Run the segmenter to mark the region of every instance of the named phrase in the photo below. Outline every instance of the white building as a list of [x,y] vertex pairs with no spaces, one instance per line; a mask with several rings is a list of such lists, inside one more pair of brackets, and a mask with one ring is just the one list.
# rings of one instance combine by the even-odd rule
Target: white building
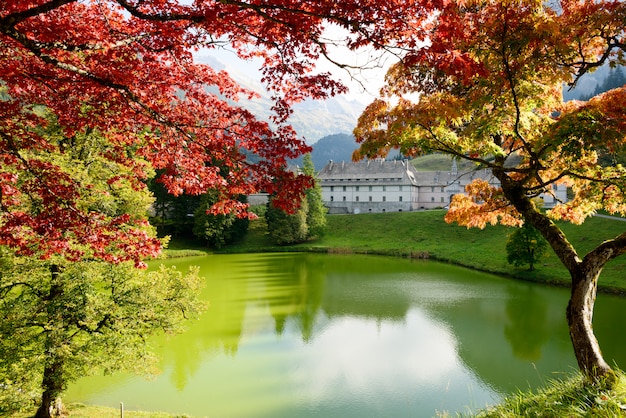
[[375,161],[369,160],[360,162],[347,162],[335,163],[331,160],[318,174],[324,202],[329,209],[329,213],[352,213],[398,211],[411,211],[419,208],[418,193],[417,173],[413,166],[407,161]]
[[[409,161],[397,161],[370,160],[357,162],[343,162],[337,163],[330,161],[318,174],[324,202],[329,209],[329,213],[359,213],[415,210],[441,208],[448,206],[454,194],[465,193],[465,186],[477,178],[482,178],[497,187],[499,182],[488,169],[476,170],[458,173],[455,160],[450,171],[418,172]],[[566,201],[566,188],[562,185],[559,189],[555,188],[554,192],[560,200]],[[542,196],[546,207],[554,206],[555,201],[553,196],[546,194]]]

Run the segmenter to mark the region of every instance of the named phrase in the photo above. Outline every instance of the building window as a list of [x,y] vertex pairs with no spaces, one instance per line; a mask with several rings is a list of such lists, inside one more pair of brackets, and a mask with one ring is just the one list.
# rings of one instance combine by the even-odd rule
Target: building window
[[[346,199],[346,196],[343,196],[343,200],[345,203]],[[442,197],[442,199],[443,199],[443,198]]]
[[435,201],[434,197],[431,197],[431,202],[434,202]]
[[333,192],[334,190],[334,186],[330,186],[330,191]]
[[399,196],[399,202],[402,202],[403,201],[403,197],[401,196]]
[[359,186],[356,186],[355,189],[358,193],[359,190]]
[[356,196],[355,200],[357,201],[355,202],[359,202],[359,196]]
[[383,192],[386,191],[386,187],[384,184],[382,187]]
[[403,187],[401,184],[399,187],[399,191],[403,191]]
[[441,187],[441,191],[443,194],[444,190],[444,187]]
[[330,201],[333,202],[334,200],[334,196],[330,196]]
[[373,188],[372,186],[369,186],[369,190],[370,192],[374,189]]
[[386,202],[386,196],[383,196],[382,199],[383,202]]
[[372,196],[369,196],[369,202],[372,202]]
[[434,192],[434,189],[436,188],[432,187],[431,188],[431,192]]
[[441,197],[440,199],[440,203],[441,201],[443,204],[444,200],[444,197]]
[[346,189],[346,186],[343,186],[343,190],[345,193]]

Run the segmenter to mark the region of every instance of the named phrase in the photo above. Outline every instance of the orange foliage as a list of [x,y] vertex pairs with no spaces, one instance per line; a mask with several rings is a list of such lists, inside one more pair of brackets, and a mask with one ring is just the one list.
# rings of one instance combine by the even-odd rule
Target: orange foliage
[[468,195],[460,194],[454,195],[449,209],[444,218],[447,222],[455,222],[468,228],[475,227],[482,229],[488,224],[495,225],[499,223],[504,225],[513,226],[520,226],[524,223],[520,215],[513,207],[509,205],[506,199],[502,193],[502,189],[494,187],[484,180],[477,179],[466,186],[465,190]]

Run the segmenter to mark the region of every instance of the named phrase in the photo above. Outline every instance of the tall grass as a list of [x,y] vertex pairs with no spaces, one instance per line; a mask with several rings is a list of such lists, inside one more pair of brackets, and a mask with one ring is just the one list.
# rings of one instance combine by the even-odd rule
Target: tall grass
[[535,393],[529,392],[521,392],[507,397],[503,403],[497,406],[483,410],[474,415],[478,418],[503,418],[526,417],[558,418],[567,417],[600,417],[605,418],[626,416],[626,378],[621,370],[618,374],[618,383],[610,388],[602,384],[591,385],[584,381],[581,375],[577,375],[568,379],[550,381],[547,386]]

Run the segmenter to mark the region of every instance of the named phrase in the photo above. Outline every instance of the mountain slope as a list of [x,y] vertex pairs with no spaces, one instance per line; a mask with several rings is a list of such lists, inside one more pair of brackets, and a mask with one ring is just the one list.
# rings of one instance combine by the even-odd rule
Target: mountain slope
[[[307,100],[294,106],[294,111],[289,121],[300,137],[304,137],[309,145],[316,143],[322,137],[338,133],[351,133],[355,127],[359,116],[365,108],[365,104],[355,100],[351,100],[345,96],[337,96],[324,101],[318,100]],[[211,66],[217,71],[226,70],[232,78],[244,87],[258,93],[261,97],[250,100],[241,100],[238,104],[250,110],[257,118],[268,121],[271,114],[272,102],[269,95],[265,90],[260,80],[260,74],[257,68],[253,63],[236,60],[226,53],[218,54],[219,50],[198,55],[196,59]]]

